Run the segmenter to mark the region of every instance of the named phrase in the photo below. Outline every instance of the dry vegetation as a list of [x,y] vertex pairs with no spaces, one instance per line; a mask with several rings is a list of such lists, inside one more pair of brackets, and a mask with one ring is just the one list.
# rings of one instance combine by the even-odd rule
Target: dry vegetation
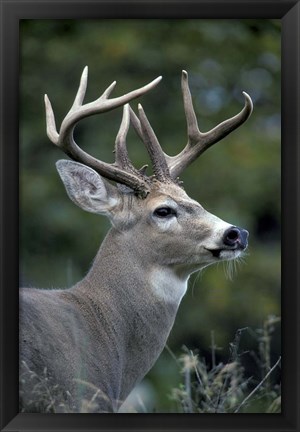
[[[272,337],[276,324],[280,322],[280,318],[271,316],[265,321],[262,329],[258,329],[255,334],[258,346],[257,352],[239,352],[240,340],[243,332],[252,331],[247,328],[241,329],[236,332],[235,339],[230,345],[230,358],[226,364],[220,363],[216,364],[216,346],[212,334],[211,357],[211,366],[208,366],[206,361],[193,352],[186,349],[184,354],[180,357],[182,381],[178,388],[173,389],[172,396],[177,406],[177,412],[192,413],[233,413],[254,412],[277,413],[281,412],[281,402],[280,385],[272,380],[272,374],[281,365],[281,357],[271,366],[271,345]],[[253,356],[261,373],[261,378],[258,382],[252,377],[247,378],[241,359],[246,354]]]

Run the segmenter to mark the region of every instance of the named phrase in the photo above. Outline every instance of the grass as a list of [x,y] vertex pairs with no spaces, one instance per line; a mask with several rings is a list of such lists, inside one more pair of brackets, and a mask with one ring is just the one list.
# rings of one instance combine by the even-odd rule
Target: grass
[[[216,362],[218,347],[216,346],[214,332],[211,333],[211,358],[209,363],[197,353],[185,348],[183,353],[178,359],[171,353],[180,367],[181,384],[171,391],[170,398],[175,407],[171,412],[189,413],[281,413],[281,405],[280,380],[273,377],[277,371],[277,377],[281,362],[281,356],[271,365],[272,349],[272,337],[276,326],[280,321],[279,317],[270,316],[264,323],[262,328],[255,331],[248,328],[239,329],[229,347],[230,351],[228,363]],[[99,407],[104,396],[100,390],[91,384],[82,381],[78,382],[82,387],[89,386],[91,397],[87,399],[82,399],[78,405],[72,395],[67,391],[52,383],[48,376],[46,368],[41,376],[30,370],[24,361],[21,366],[20,381],[20,412],[69,413],[94,413],[99,412]],[[254,359],[260,374],[260,379],[247,376],[242,360],[248,354]],[[245,331],[255,337],[257,350],[240,352],[241,339]],[[24,386],[30,390],[26,397],[23,390]],[[133,407],[132,412],[136,412]]]
[[[264,322],[263,328],[255,332],[247,328],[237,330],[234,340],[230,345],[230,353],[229,360],[225,364],[216,362],[216,346],[212,332],[211,357],[210,365],[197,354],[185,348],[183,355],[178,359],[181,366],[181,384],[172,390],[171,399],[175,402],[176,412],[189,413],[247,413],[252,412],[281,413],[281,390],[280,385],[272,379],[275,371],[280,368],[281,360],[280,356],[272,366],[271,363],[271,345],[272,337],[276,324],[280,322],[280,318],[271,316]],[[241,358],[247,354],[254,358],[260,371],[261,378],[258,382],[255,378],[246,376],[244,367]],[[249,332],[256,337],[258,347],[257,351],[239,352],[241,337],[244,332]]]
[[[65,390],[58,385],[53,383],[48,374],[46,367],[40,376],[30,369],[24,361],[21,366],[21,371],[19,380],[20,384],[19,399],[19,408],[20,412],[42,413],[95,413],[100,412],[99,408],[103,399],[108,399],[101,390],[91,384],[81,380],[76,380],[78,385],[78,389],[84,390],[88,389],[88,393],[91,395],[90,398],[81,398],[79,404],[70,392]],[[26,394],[24,390],[26,387]]]

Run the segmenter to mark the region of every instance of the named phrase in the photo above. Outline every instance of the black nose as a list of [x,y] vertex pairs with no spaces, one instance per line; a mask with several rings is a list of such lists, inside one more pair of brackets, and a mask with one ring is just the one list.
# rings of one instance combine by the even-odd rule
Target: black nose
[[235,226],[229,228],[229,229],[225,231],[223,239],[224,244],[228,246],[237,246],[243,249],[247,247],[249,234],[247,230],[237,227],[233,227]]

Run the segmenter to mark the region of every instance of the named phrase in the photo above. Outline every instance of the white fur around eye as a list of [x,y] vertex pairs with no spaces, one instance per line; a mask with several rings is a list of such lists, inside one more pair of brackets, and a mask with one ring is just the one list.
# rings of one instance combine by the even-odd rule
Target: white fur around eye
[[172,216],[172,217],[161,218],[157,218],[155,219],[155,223],[159,229],[159,230],[163,231],[167,231],[173,229],[174,227],[178,225],[178,224],[176,216]]
[[[159,230],[163,231],[167,231],[174,228],[174,227],[178,226],[178,222],[177,218],[178,212],[178,207],[177,203],[173,200],[171,199],[167,199],[160,203],[157,203],[156,208],[152,210],[152,220]],[[161,216],[159,213],[160,210],[165,210],[163,209],[168,209],[170,213],[165,216]]]

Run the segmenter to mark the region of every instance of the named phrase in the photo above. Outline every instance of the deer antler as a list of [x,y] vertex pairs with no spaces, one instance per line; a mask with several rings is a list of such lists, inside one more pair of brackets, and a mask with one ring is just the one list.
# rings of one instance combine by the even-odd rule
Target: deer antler
[[253,106],[250,96],[246,92],[242,92],[245,98],[245,104],[240,113],[224,121],[211,130],[205,133],[200,132],[193,106],[192,99],[188,83],[188,76],[187,72],[183,70],[182,73],[182,81],[181,81],[185,114],[187,123],[188,141],[186,147],[175,157],[166,156],[171,175],[173,179],[177,178],[185,168],[189,165],[209,147],[222,139],[241,125],[248,119],[252,112]]
[[224,121],[208,132],[204,133],[200,132],[193,106],[192,99],[188,83],[188,75],[183,69],[182,74],[182,88],[184,107],[187,123],[188,141],[186,147],[177,155],[172,157],[165,154],[161,148],[149,123],[144,113],[140,111],[140,120],[130,107],[130,120],[135,130],[146,146],[154,165],[154,171],[160,172],[156,177],[162,181],[169,178],[176,180],[183,170],[195,160],[201,154],[212,145],[219,141],[238,127],[248,119],[252,112],[253,108],[252,100],[248,94],[243,92],[245,99],[245,106],[237,115]]
[[[145,144],[153,165],[154,178],[161,182],[176,181],[181,172],[209,147],[219,141],[246,121],[251,114],[253,107],[251,98],[247,93],[243,92],[245,99],[245,106],[237,115],[224,121],[211,130],[205,133],[200,132],[193,106],[192,99],[188,83],[188,75],[186,71],[182,70],[182,89],[185,115],[187,123],[188,141],[186,146],[178,155],[171,157],[164,153],[141,105],[138,106],[139,118],[129,106],[128,102],[144,94],[156,86],[162,77],[157,78],[145,86],[119,97],[108,99],[116,83],[112,83],[99,98],[93,102],[83,105],[83,101],[86,91],[88,70],[85,66],[73,105],[61,124],[59,134],[56,128],[54,115],[49,98],[45,95],[47,134],[50,140],[72,158],[94,169],[104,177],[129,187],[139,196],[144,197],[149,193],[153,177],[147,177],[144,173],[144,167],[138,171],[130,161],[126,146],[126,138],[129,127],[130,121],[139,136]],[[86,117],[111,110],[123,105],[123,115],[122,120],[115,144],[115,162],[111,164],[99,160],[83,151],[76,143],[73,136],[73,132],[78,121]]]
[[[46,94],[45,99],[47,130],[47,135],[52,142],[59,147],[70,157],[74,160],[81,162],[97,171],[99,174],[109,179],[125,185],[131,188],[139,195],[146,196],[149,191],[149,186],[147,180],[142,173],[134,168],[129,159],[126,148],[126,135],[128,130],[130,118],[129,113],[128,102],[144,94],[156,86],[161,79],[160,76],[145,86],[130,92],[120,97],[108,99],[116,83],[115,81],[108,87],[100,97],[93,102],[83,105],[83,101],[86,91],[87,83],[88,69],[86,66],[83,71],[78,90],[73,104],[70,110],[62,122],[59,133],[57,132],[54,115],[51,104]],[[81,149],[76,143],[73,136],[73,132],[77,123],[82,119],[95,114],[109,111],[124,104],[123,118],[117,138],[115,147],[116,155],[115,163],[111,164],[98,160]]]
[[155,134],[143,109],[139,103],[139,119],[131,107],[129,107],[130,113],[130,120],[137,134],[145,145],[153,165],[154,178],[162,182],[173,181],[170,172],[167,162],[168,157],[163,151]]

